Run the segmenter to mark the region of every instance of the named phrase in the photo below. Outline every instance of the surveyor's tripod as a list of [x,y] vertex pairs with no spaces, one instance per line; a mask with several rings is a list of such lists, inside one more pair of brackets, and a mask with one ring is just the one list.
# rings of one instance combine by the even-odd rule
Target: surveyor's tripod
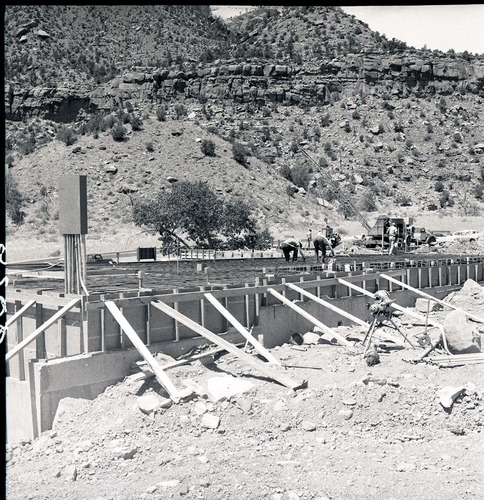
[[385,320],[386,321],[390,322],[394,329],[398,331],[407,342],[415,349],[415,347],[404,333],[400,329],[392,319],[392,312],[388,304],[384,303],[377,303],[371,305],[369,309],[373,317],[372,321],[363,341],[362,345],[365,345],[366,341],[368,340],[367,344],[364,351],[363,356],[365,356],[371,346],[371,342],[374,331],[377,325],[383,324]]

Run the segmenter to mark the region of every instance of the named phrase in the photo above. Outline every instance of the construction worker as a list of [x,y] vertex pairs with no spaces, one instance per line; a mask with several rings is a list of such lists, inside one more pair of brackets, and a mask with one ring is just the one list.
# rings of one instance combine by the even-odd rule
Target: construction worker
[[323,234],[321,230],[320,230],[314,239],[314,245],[317,263],[319,259],[319,251],[321,251],[322,258],[322,262],[325,262],[327,250],[331,251],[331,255],[334,259],[335,255],[334,250],[328,237]]
[[305,257],[302,251],[302,244],[299,240],[292,238],[288,238],[281,243],[280,247],[284,255],[286,262],[290,262],[291,252],[292,254],[292,260],[293,262],[297,261],[298,251],[299,251],[304,261]]
[[312,229],[310,229],[308,230],[307,239],[307,245],[308,251],[311,247],[312,243]]
[[398,230],[395,224],[396,223],[392,223],[389,228],[388,227],[387,233],[389,236],[389,241],[390,245],[388,254],[391,255],[394,253],[396,245],[398,234]]

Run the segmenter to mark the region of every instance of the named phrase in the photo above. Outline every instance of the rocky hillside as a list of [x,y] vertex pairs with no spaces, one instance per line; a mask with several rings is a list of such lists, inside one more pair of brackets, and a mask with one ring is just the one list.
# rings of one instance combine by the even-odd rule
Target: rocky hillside
[[[43,220],[43,228],[55,227],[56,179],[63,173],[88,173],[93,232],[105,229],[96,222],[109,219],[113,224],[130,225],[130,196],[148,197],[167,183],[166,178],[206,179],[224,196],[240,196],[251,201],[262,226],[273,227],[342,220],[345,211],[340,199],[348,199],[367,216],[384,211],[397,215],[405,212],[440,211],[447,214],[480,215],[484,188],[482,102],[484,95],[484,56],[417,50],[400,41],[386,39],[337,7],[263,7],[225,22],[212,16],[208,6],[15,6],[5,8],[5,53],[7,138],[6,161],[11,180],[23,196],[26,220]],[[216,156],[204,156],[200,147],[203,139],[215,141]],[[233,154],[234,143],[245,149],[247,162],[236,161]],[[116,125],[123,125],[127,132],[120,142],[112,137]],[[301,152],[301,147],[311,155],[313,162]]]

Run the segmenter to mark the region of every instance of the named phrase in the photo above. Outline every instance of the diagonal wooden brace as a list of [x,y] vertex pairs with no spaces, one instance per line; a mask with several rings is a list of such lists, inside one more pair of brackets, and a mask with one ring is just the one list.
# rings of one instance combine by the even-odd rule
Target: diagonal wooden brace
[[242,351],[233,344],[220,337],[174,309],[163,302],[153,300],[152,305],[164,313],[178,321],[205,338],[218,345],[260,371],[265,375],[294,390],[305,386],[307,381],[297,382],[293,380],[286,375],[279,373],[265,363]]

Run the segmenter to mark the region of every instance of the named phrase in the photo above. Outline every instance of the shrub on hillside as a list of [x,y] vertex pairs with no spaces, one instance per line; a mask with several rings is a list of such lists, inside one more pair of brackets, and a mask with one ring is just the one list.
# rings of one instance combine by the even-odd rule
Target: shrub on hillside
[[455,203],[453,198],[451,197],[449,192],[445,190],[444,190],[439,198],[439,203],[441,208],[452,207]]
[[157,109],[156,114],[158,121],[166,121],[166,119],[167,111],[165,106],[161,106]]
[[185,106],[181,104],[176,104],[174,110],[176,119],[179,119],[183,117],[186,117],[188,114],[186,106]]
[[61,127],[56,136],[57,140],[61,141],[62,142],[68,146],[73,145],[77,140],[77,136],[74,131],[70,128],[64,126],[62,127]]
[[291,169],[291,173],[292,181],[297,187],[302,187],[307,190],[311,176],[311,170],[307,166],[303,165],[296,165]]
[[133,116],[131,119],[131,124],[132,128],[134,131],[138,131],[142,130],[143,126],[143,122],[141,118],[138,116]]
[[26,215],[22,208],[26,202],[26,198],[19,190],[17,182],[8,171],[5,180],[5,194],[6,212],[14,224],[19,225],[23,223]]
[[437,181],[434,186],[435,191],[439,192],[443,192],[444,188],[444,184],[440,181]]
[[245,166],[246,166],[248,157],[250,153],[246,147],[240,143],[238,142],[234,142],[232,146],[232,150],[233,158],[238,162]]
[[126,128],[122,125],[118,124],[113,127],[111,133],[114,140],[120,142],[125,140],[127,132]]
[[484,198],[484,183],[482,182],[481,182],[475,186],[473,190],[473,193],[476,199],[481,200],[483,200]]
[[154,148],[153,143],[149,142],[147,143],[146,144],[146,148],[148,152],[154,152]]
[[215,143],[211,140],[204,139],[201,143],[201,149],[202,153],[206,156],[211,156],[211,157],[215,156]]

